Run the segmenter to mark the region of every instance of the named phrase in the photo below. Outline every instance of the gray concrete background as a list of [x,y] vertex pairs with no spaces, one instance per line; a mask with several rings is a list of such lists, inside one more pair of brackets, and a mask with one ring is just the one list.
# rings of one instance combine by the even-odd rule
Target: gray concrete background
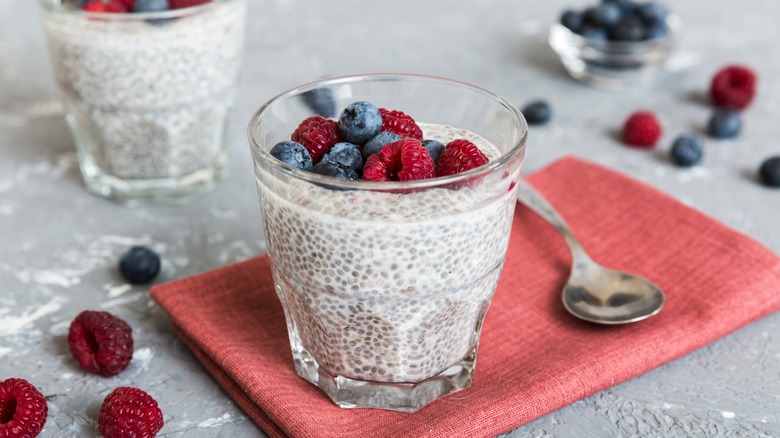
[[[172,333],[167,317],[149,300],[146,288],[126,285],[114,269],[119,256],[131,244],[147,244],[161,253],[165,263],[159,282],[185,277],[256,255],[265,249],[244,127],[253,111],[274,94],[320,76],[381,71],[401,71],[442,75],[478,84],[520,105],[540,96],[554,104],[555,118],[548,126],[531,129],[525,171],[530,172],[566,154],[574,154],[631,174],[751,236],[780,254],[780,191],[758,186],[753,173],[763,158],[780,153],[778,114],[780,108],[779,3],[774,0],[685,0],[674,2],[674,9],[684,20],[683,36],[667,70],[650,83],[621,93],[590,89],[567,78],[546,42],[546,29],[564,6],[585,5],[585,1],[460,1],[326,2],[279,0],[250,0],[247,59],[242,78],[240,98],[229,134],[230,175],[215,191],[181,207],[124,208],[86,193],[81,185],[73,142],[67,130],[52,77],[39,14],[34,1],[0,0],[0,379],[19,376],[35,383],[49,398],[49,418],[42,437],[96,436],[95,416],[103,397],[117,385],[134,385],[151,391],[164,408],[166,423],[160,437],[264,436],[239,410]],[[518,428],[509,437],[631,437],[635,436],[752,437],[780,436],[780,315],[772,315],[678,360]],[[710,111],[704,93],[712,73],[730,61],[751,65],[760,75],[760,95],[745,115],[745,133],[733,141],[707,141],[704,165],[688,171],[672,167],[666,158],[672,138],[684,130],[702,130]],[[137,348],[129,370],[108,379],[82,373],[68,354],[65,337],[70,319],[85,308],[107,309],[132,324]],[[667,128],[656,151],[631,150],[620,145],[614,134],[627,114],[640,107],[655,110]]]

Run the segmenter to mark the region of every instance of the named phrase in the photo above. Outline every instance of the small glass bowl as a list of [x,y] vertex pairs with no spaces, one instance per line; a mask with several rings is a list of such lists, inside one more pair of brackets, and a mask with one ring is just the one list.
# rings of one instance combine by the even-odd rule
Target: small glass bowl
[[666,21],[668,33],[665,37],[637,42],[589,40],[558,23],[552,25],[549,36],[549,44],[558,55],[564,67],[570,76],[583,83],[600,88],[616,90],[624,89],[649,79],[662,67],[672,51],[680,31],[681,21],[678,16],[669,14]]

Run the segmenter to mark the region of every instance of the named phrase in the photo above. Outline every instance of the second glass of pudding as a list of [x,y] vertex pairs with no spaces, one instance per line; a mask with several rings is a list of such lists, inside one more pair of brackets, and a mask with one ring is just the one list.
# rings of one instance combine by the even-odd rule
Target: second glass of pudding
[[[520,112],[506,100],[478,87],[450,79],[415,75],[386,74],[342,77],[311,83],[279,95],[260,108],[250,122],[248,135],[254,159],[264,229],[277,293],[284,308],[295,368],[299,375],[320,388],[340,407],[368,407],[412,412],[441,396],[466,388],[471,384],[481,329],[504,264],[516,200],[516,185],[524,156],[527,126]],[[312,90],[327,89],[339,110],[356,101],[368,101],[380,108],[399,110],[416,119],[426,138],[446,142],[463,137],[475,143],[491,160],[485,165],[456,175],[413,181],[372,182],[341,180],[293,168],[268,154],[274,144],[288,139],[301,121],[315,114],[309,106]]]

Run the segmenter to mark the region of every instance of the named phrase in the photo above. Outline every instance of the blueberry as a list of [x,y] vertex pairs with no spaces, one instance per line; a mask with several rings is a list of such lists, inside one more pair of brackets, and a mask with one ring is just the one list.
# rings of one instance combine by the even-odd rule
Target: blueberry
[[668,32],[666,25],[663,23],[656,23],[658,24],[653,24],[646,27],[646,31],[645,38],[648,39],[660,39],[666,37]]
[[709,120],[707,129],[709,134],[713,137],[718,138],[733,138],[738,135],[742,127],[742,123],[740,115],[737,111],[730,109],[716,109]]
[[632,17],[628,17],[621,20],[610,30],[610,39],[617,41],[635,42],[645,39],[645,29],[641,21]]
[[276,144],[270,151],[271,155],[284,163],[296,168],[308,171],[312,171],[313,162],[309,152],[304,146],[299,143],[292,141],[283,141]]
[[382,124],[382,118],[378,108],[369,102],[362,101],[355,102],[347,106],[340,115],[338,122],[340,133],[345,140],[354,144],[363,144],[380,131]]
[[674,140],[671,151],[671,158],[674,163],[681,167],[689,167],[697,164],[703,159],[703,143],[699,136],[691,133],[687,133],[681,135]]
[[521,110],[524,116],[529,125],[539,125],[547,123],[551,119],[552,113],[551,107],[546,101],[538,100],[527,105]]
[[584,25],[581,29],[580,34],[586,39],[590,41],[606,41],[608,38],[608,32],[606,28],[598,27],[591,25]]
[[379,152],[379,150],[387,144],[400,140],[401,138],[400,136],[394,133],[385,131],[381,131],[369,140],[363,147],[363,157],[365,161],[369,156]]
[[323,160],[313,167],[312,171],[318,174],[346,180],[358,180],[359,178],[358,174],[350,167],[337,162]]
[[780,156],[774,156],[764,160],[759,169],[759,178],[764,184],[770,187],[780,187]]
[[347,166],[351,168],[359,175],[361,174],[364,163],[362,153],[356,145],[346,142],[341,142],[333,145],[329,149],[322,157],[321,161],[327,161],[336,162]]
[[633,0],[602,0],[602,3],[607,4],[612,4],[616,5],[620,8],[622,16],[626,17],[635,14],[636,5]]
[[642,20],[643,22],[649,25],[660,24],[664,23],[668,15],[668,8],[660,3],[650,2],[638,4],[637,9],[638,15]]
[[133,7],[133,12],[141,13],[142,12],[155,12],[168,10],[169,8],[168,0],[136,0],[136,1]]
[[434,163],[437,163],[441,154],[445,148],[444,144],[436,140],[423,140],[422,145],[428,152],[430,156]]
[[160,270],[161,264],[160,258],[157,253],[145,246],[134,246],[121,256],[118,267],[121,275],[124,279],[133,284],[144,284],[152,281],[158,274]]
[[317,88],[305,92],[300,95],[306,105],[316,114],[326,118],[331,118],[336,116],[336,103],[334,99],[330,88]]
[[589,20],[591,24],[602,27],[611,27],[616,25],[623,17],[622,11],[620,6],[614,3],[601,3],[593,9],[589,16]]
[[563,12],[560,18],[560,23],[565,27],[572,31],[578,34],[583,24],[583,15],[581,12],[573,10],[567,10]]

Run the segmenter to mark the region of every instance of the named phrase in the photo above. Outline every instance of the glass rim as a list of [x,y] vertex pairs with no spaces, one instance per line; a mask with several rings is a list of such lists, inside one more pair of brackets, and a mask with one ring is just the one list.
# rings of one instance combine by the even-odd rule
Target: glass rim
[[79,16],[89,19],[95,19],[106,22],[122,22],[143,21],[153,19],[170,19],[183,17],[196,14],[202,11],[216,7],[220,4],[240,1],[238,0],[212,0],[209,2],[198,5],[183,8],[152,12],[133,12],[115,13],[95,12],[85,11],[81,9],[68,7],[63,4],[63,0],[38,0],[39,5],[45,10],[49,12],[66,15]]
[[[248,124],[247,133],[255,164],[261,159],[275,170],[293,178],[317,185],[338,189],[385,191],[393,191],[405,189],[420,189],[440,187],[466,181],[479,176],[494,172],[525,151],[528,134],[528,125],[520,110],[514,105],[500,96],[483,88],[464,81],[433,75],[406,73],[371,73],[339,76],[331,77],[309,82],[280,93],[270,99],[253,114]],[[518,124],[520,133],[518,141],[499,157],[482,166],[454,175],[409,181],[382,181],[344,180],[317,174],[290,166],[270,155],[270,151],[263,148],[257,140],[255,132],[264,113],[277,102],[285,98],[302,94],[307,91],[326,85],[335,85],[367,81],[394,81],[396,80],[412,80],[426,82],[440,82],[465,88],[494,100],[508,111]]]

